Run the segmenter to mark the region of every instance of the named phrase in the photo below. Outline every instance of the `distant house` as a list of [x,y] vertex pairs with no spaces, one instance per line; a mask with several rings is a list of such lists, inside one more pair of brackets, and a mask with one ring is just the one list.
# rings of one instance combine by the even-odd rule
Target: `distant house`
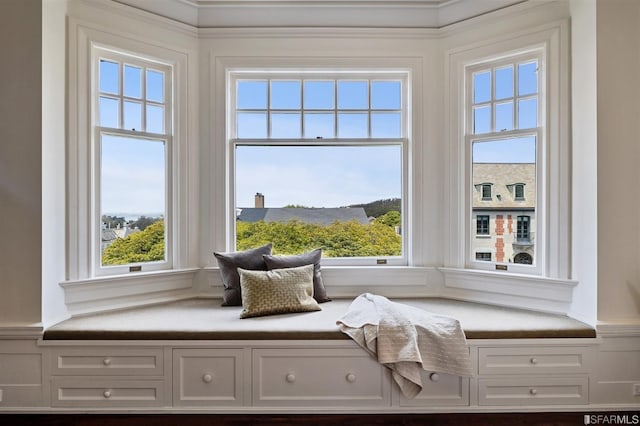
[[472,222],[473,230],[472,245],[475,261],[492,261],[502,263],[513,263],[532,264],[535,252],[536,204],[535,164],[527,163],[474,163],[473,168],[473,183],[474,187],[472,205],[473,215]]
[[344,222],[355,221],[361,224],[369,224],[369,220],[363,207],[350,208],[346,207],[341,208],[244,208],[238,209],[237,219],[238,221],[251,223],[260,221],[269,222],[281,222],[285,223],[294,220],[306,223],[327,226],[335,222]]

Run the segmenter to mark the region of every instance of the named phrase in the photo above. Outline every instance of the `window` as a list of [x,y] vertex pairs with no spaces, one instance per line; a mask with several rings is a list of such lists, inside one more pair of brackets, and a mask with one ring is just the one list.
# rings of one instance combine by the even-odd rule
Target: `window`
[[[477,216],[489,210],[496,216],[495,229],[489,230],[496,263],[510,263],[520,248],[517,244],[525,241],[529,242],[530,223],[529,218],[535,218],[538,200],[535,189],[541,166],[538,160],[539,147],[543,132],[539,118],[542,114],[540,73],[539,69],[541,60],[540,51],[467,66],[466,73],[470,89],[467,94],[468,119],[466,125],[466,141],[469,145],[469,163],[470,185],[481,190],[479,195],[472,191],[470,215]],[[468,253],[476,253],[479,248],[485,248],[486,242],[471,238]],[[517,235],[513,236],[512,211],[527,211],[527,216],[517,216]],[[537,247],[529,247],[532,261],[527,264],[535,265]],[[531,194],[525,194],[525,188],[531,188]]]
[[492,260],[492,256],[491,252],[476,252],[476,257],[475,255],[476,260],[481,261],[490,261]]
[[530,233],[530,216],[517,216],[517,242],[529,242],[531,238]]
[[400,264],[405,262],[404,220],[406,181],[405,169],[408,138],[406,105],[407,73],[379,73],[325,72],[310,70],[306,72],[263,72],[247,70],[232,72],[229,79],[232,109],[229,113],[230,147],[233,157],[232,189],[235,218],[235,249],[245,249],[272,242],[274,253],[293,254],[320,247],[326,260],[345,263]]
[[170,222],[170,191],[172,128],[172,71],[170,66],[107,50],[96,49],[95,100],[94,136],[95,144],[95,184],[94,193],[96,209],[94,229],[99,233],[99,243],[95,249],[95,261],[96,275],[166,268],[171,265],[170,236],[168,230]]
[[515,184],[514,187],[514,194],[515,200],[516,200],[520,201],[525,199],[524,190],[524,184]]
[[489,235],[489,216],[487,215],[478,215],[476,218],[476,234],[479,235]]
[[481,185],[482,196],[482,200],[485,201],[491,200],[492,198],[491,184],[485,184]]

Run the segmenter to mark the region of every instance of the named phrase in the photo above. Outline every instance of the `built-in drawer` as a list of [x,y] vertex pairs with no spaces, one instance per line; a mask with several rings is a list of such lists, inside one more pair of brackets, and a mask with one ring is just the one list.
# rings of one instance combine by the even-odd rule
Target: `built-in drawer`
[[565,377],[551,376],[546,377],[536,376],[521,376],[516,378],[484,379],[478,379],[478,405],[494,405],[498,406],[505,405],[511,406],[546,405],[588,404],[588,378],[584,376]]
[[87,377],[53,378],[51,387],[52,393],[52,406],[57,407],[154,407],[166,405],[164,395],[164,382],[160,380],[131,380],[123,378],[118,379],[102,377],[91,378]]
[[403,396],[401,390],[396,387],[395,389],[400,396],[399,401],[399,406],[463,406],[469,404],[469,378],[433,372],[421,371],[422,391],[413,399],[408,399]]
[[123,347],[119,348],[61,348],[52,350],[52,375],[108,375],[112,376],[121,375],[152,375],[163,376],[163,350],[158,348],[143,349]]
[[244,358],[242,349],[174,349],[173,354],[173,392],[174,406],[236,406],[243,405],[243,394]]
[[564,374],[589,372],[589,357],[591,353],[590,348],[578,347],[513,347],[509,348],[493,347],[482,347],[478,349],[479,365],[479,374],[542,374],[557,373]]
[[390,377],[386,369],[360,349],[255,349],[253,353],[253,405],[258,406],[358,406],[390,406]]

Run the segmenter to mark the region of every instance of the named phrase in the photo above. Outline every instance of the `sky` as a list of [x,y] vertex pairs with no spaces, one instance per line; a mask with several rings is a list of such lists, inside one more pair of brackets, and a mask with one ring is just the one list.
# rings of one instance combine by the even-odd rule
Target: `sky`
[[[384,81],[348,80],[289,80],[271,81],[239,80],[237,88],[237,135],[239,139],[268,137],[268,109],[271,114],[271,137],[278,139],[310,138],[317,141],[317,146],[253,146],[238,144],[235,155],[235,198],[237,207],[253,207],[255,192],[264,193],[266,207],[282,207],[290,204],[314,207],[337,207],[390,198],[400,198],[402,194],[402,149],[399,144],[353,147],[323,145],[322,138],[402,138],[402,89],[400,80]],[[105,135],[101,147],[101,213],[136,215],[165,213],[165,177],[166,149],[162,140],[128,138]],[[165,125],[163,118],[163,73],[101,60],[99,71],[99,118],[101,126],[143,130],[153,133],[163,133]],[[473,77],[473,128],[476,134],[537,125],[537,66],[532,62],[475,73]],[[473,142],[473,162],[535,162],[536,142],[533,137]],[[120,123],[120,107],[123,111]]]

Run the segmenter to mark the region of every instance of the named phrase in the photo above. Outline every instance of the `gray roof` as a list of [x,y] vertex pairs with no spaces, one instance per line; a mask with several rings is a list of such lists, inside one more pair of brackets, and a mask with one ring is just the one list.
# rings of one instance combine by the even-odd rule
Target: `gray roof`
[[259,221],[270,222],[288,222],[292,220],[296,220],[305,223],[325,225],[329,225],[335,222],[341,222],[356,221],[362,224],[369,224],[368,219],[363,208],[359,207],[349,208],[344,207],[342,208],[242,208],[236,220],[246,222],[255,222]]

